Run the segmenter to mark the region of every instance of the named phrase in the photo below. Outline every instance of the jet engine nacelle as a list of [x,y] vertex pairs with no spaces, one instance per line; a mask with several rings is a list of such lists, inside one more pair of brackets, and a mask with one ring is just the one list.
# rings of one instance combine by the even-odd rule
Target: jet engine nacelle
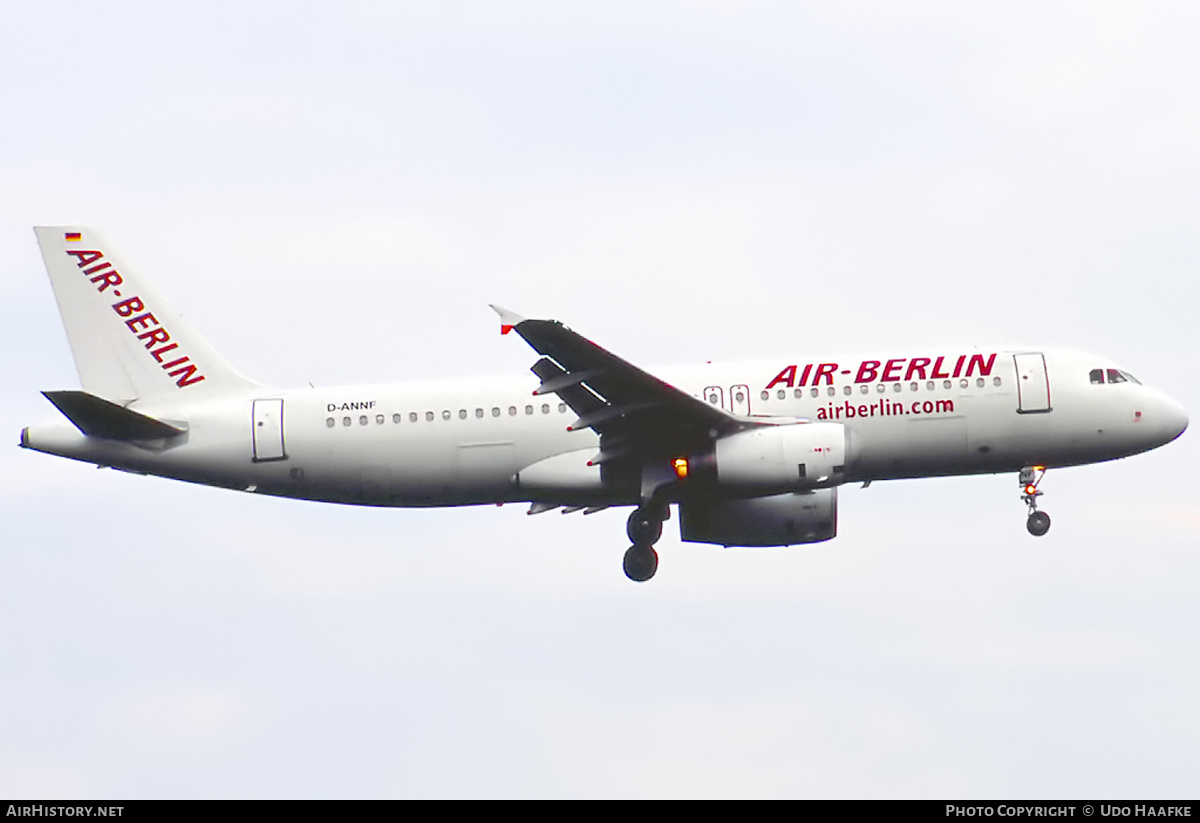
[[719,439],[715,443],[713,455],[718,486],[723,489],[742,491],[801,490],[834,486],[844,483],[845,469],[850,450],[849,435],[844,425],[833,423],[797,423],[781,425],[762,426]]
[[681,540],[688,542],[713,543],[725,546],[777,546],[819,542],[831,539],[836,535],[837,513],[837,489],[827,488],[750,499],[684,502],[679,505]]

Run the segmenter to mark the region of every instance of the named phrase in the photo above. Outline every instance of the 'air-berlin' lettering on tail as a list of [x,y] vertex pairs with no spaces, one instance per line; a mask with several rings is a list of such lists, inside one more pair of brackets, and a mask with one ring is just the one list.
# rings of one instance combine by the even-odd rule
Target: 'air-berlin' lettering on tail
[[[177,378],[176,385],[182,388],[201,382],[206,378],[188,356],[178,351],[178,344],[171,341],[171,336],[138,296],[131,296],[112,304],[113,310],[124,320],[126,327],[142,341],[149,353],[169,376]],[[102,294],[111,289],[111,297],[123,297],[118,287],[124,282],[120,274],[100,251],[67,249],[66,253],[76,258],[77,265]]]

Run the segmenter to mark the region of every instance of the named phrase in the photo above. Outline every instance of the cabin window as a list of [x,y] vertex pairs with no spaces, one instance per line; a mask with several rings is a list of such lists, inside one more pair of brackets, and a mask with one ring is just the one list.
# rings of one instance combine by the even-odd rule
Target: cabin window
[[415,412],[411,412],[409,415],[410,422],[414,423],[418,422],[418,414]]
[[550,412],[550,408],[549,404],[543,404],[541,410],[543,414],[549,414]]
[[910,390],[914,392],[918,391],[919,387],[919,384],[915,381],[914,381],[910,383]]
[[351,417],[347,416],[343,418],[343,425],[347,427],[351,425]]
[[834,396],[836,392],[835,388],[833,386],[829,386],[827,389],[827,394],[830,396]]
[[[795,398],[799,399],[803,397],[803,389],[797,387],[794,391]],[[713,400],[714,404],[717,400]]]
[[460,420],[466,420],[468,416],[468,413],[466,409],[460,409],[458,415]]
[[931,380],[927,381],[926,388],[927,390],[932,391],[935,389],[935,382]]
[[450,420],[452,415],[450,410],[443,410],[442,415],[442,419],[446,421]]
[[869,391],[869,387],[866,383],[860,386],[860,393],[866,395]]
[[561,403],[558,405],[558,409],[559,413],[565,413],[567,410],[567,406],[565,403]]
[[492,407],[491,413],[493,417],[499,417],[501,413],[500,407]]
[[432,422],[435,418],[435,414],[431,411],[427,411],[425,414],[425,418],[427,422]]
[[819,396],[819,389],[815,387],[814,386],[811,390],[811,395],[814,399],[815,398]]
[[525,405],[525,413],[527,416],[534,414],[534,407],[531,405]]
[[846,395],[850,395],[852,392],[852,386],[848,385],[847,384],[844,388],[844,392],[842,392]]
[[950,389],[952,386],[952,382],[949,380],[945,380],[943,384],[944,389]]
[[885,384],[881,383],[877,385],[877,392],[881,394],[885,392],[886,388]]
[[903,389],[901,383],[897,382],[891,385],[893,385],[893,391],[895,392],[899,392]]
[[965,389],[969,387],[969,381],[964,378],[960,380],[960,388]]
[[385,416],[382,414],[376,414],[376,424],[380,425],[384,424],[385,420]]
[[328,417],[326,423],[327,427],[334,427],[335,425],[335,419],[331,417]]
[[1002,382],[1000,377],[998,376],[997,376],[993,378],[993,385],[996,386],[1000,386]]
[[484,416],[484,410],[481,408],[476,408],[475,413],[475,417],[478,419],[482,419]]
[[368,417],[365,415],[361,415],[359,419],[359,424],[362,425],[367,425],[368,421]]
[[976,379],[976,384],[978,388],[984,388],[986,381],[981,377]]
[[786,398],[786,390],[782,389],[777,391],[777,395],[778,399],[782,400]]
[[760,396],[763,401],[765,401],[769,400],[769,392],[764,390],[765,391],[762,391]]
[[402,415],[396,412],[393,416],[393,423],[397,424],[401,423],[402,419]]
[[511,416],[517,416],[517,410],[516,406],[508,406],[508,414]]

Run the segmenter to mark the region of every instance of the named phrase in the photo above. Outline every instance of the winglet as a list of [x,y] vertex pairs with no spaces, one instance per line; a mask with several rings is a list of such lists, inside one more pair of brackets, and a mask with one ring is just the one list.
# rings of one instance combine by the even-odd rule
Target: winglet
[[489,304],[492,309],[499,315],[501,322],[501,335],[509,334],[517,325],[527,319],[515,313],[494,304]]

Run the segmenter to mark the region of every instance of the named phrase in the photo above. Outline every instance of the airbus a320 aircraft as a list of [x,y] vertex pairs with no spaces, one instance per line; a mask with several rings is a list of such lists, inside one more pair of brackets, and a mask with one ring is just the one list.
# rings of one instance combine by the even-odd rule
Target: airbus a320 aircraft
[[20,446],[102,466],[263,494],[358,505],[416,507],[530,502],[530,513],[632,506],[623,569],[633,581],[649,580],[659,565],[654,547],[675,506],[682,540],[731,546],[779,546],[825,541],[836,536],[837,488],[849,482],[1001,472],[1017,472],[1030,534],[1044,535],[1051,521],[1037,506],[1045,469],[1123,458],[1171,442],[1185,430],[1189,419],[1180,405],[1102,356],[1041,348],[964,350],[960,348],[848,355],[795,353],[780,359],[721,366],[711,364],[650,375],[555,321],[526,319],[497,307],[503,332],[516,331],[540,356],[531,368],[537,382],[519,377],[283,390],[258,385],[237,372],[91,228],[69,226],[35,229],[83,387],[43,393],[66,418],[22,430]]

